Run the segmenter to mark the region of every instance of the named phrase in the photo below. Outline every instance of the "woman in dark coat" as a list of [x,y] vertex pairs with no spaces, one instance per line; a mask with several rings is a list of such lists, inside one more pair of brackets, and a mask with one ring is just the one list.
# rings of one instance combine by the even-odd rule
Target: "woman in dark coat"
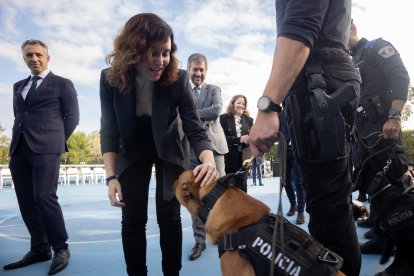
[[[253,118],[250,117],[247,108],[247,98],[243,95],[234,95],[232,98],[227,108],[227,113],[220,115],[220,122],[224,131],[228,145],[229,151],[225,156],[225,168],[226,174],[233,173],[239,170],[242,166],[243,161],[250,156],[248,141],[248,137],[250,129],[253,124]],[[247,192],[247,176],[242,189]]]
[[202,163],[194,169],[197,180],[204,179],[202,185],[209,185],[218,177],[211,145],[204,130],[200,124],[186,72],[178,69],[178,62],[175,56],[176,48],[172,29],[166,22],[155,14],[143,13],[131,17],[114,41],[114,49],[106,58],[111,67],[102,71],[100,83],[101,115],[101,147],[107,176],[108,194],[112,206],[122,207],[122,241],[128,275],[147,275],[146,256],[146,225],[148,218],[148,194],[153,164],[156,170],[156,200],[157,220],[160,230],[160,245],[162,253],[162,269],[164,275],[178,275],[181,268],[182,248],[182,229],[180,213],[180,205],[173,193],[172,185],[185,167],[185,161],[189,154],[183,146],[184,136],[188,137],[189,142]]

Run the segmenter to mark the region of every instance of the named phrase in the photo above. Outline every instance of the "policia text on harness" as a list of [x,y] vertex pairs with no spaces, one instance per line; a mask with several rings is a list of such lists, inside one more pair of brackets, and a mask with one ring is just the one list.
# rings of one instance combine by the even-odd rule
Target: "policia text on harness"
[[[326,248],[307,233],[299,227],[292,224],[282,216],[281,204],[279,208],[278,214],[269,214],[265,216],[257,223],[241,228],[238,232],[226,233],[223,238],[219,240],[218,247],[220,256],[226,251],[238,250],[239,254],[251,263],[257,276],[258,275],[293,275],[297,276],[304,275],[336,275],[337,271],[341,268],[343,261],[341,257],[332,251]],[[200,219],[204,222],[206,221],[210,210],[212,209],[215,203],[226,190],[230,186],[239,186],[243,181],[245,170],[249,168],[249,159],[239,171],[233,174],[229,174],[219,179],[215,187],[203,198],[202,203],[198,208],[198,212]],[[281,173],[282,171],[280,197],[286,179],[285,164],[283,160],[281,163]],[[282,156],[286,157],[286,143],[280,134],[281,143]]]

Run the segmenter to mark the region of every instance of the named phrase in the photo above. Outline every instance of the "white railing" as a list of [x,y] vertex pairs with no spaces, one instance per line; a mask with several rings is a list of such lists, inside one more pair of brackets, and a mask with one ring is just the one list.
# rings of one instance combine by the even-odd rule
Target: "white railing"
[[10,186],[12,188],[14,188],[14,186],[11,174],[10,169],[6,167],[2,167],[0,171],[0,189],[3,189],[3,187],[6,187],[6,183],[10,182],[11,183]]

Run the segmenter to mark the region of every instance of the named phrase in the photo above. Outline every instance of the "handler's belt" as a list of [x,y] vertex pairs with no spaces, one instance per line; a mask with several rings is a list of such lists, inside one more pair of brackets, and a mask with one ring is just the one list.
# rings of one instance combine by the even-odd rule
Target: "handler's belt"
[[389,98],[374,96],[367,101],[359,105],[357,109],[357,114],[356,121],[358,125],[367,120],[368,121],[373,124],[377,123],[381,123],[381,126],[388,118],[388,112],[391,106],[391,101]]
[[[284,250],[281,246],[281,235],[277,237],[274,263],[275,265],[274,275],[334,275],[341,267],[343,261],[341,257],[332,251],[326,248],[302,229],[294,225],[284,218],[282,223],[277,223],[278,227],[283,227],[285,231],[278,233],[284,233]],[[259,221],[259,222],[241,229],[237,232],[225,234],[223,238],[219,240],[218,247],[220,257],[225,251],[232,250],[237,250],[242,257],[250,261],[255,271],[256,275],[269,275],[272,256],[272,235],[276,220],[282,218],[276,214],[270,214]]]

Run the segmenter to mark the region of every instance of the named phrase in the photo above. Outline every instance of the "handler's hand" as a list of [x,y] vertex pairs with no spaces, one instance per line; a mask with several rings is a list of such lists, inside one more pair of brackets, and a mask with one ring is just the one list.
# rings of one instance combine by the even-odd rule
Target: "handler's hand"
[[384,139],[391,139],[395,140],[399,138],[401,128],[400,123],[398,120],[392,119],[390,119],[384,124],[383,129],[383,135]]
[[211,185],[214,181],[218,179],[219,174],[216,168],[215,164],[205,163],[207,164],[203,164],[199,165],[195,168],[194,168],[193,172],[196,177],[195,182],[198,182],[202,180],[200,187],[205,187],[203,186]]
[[121,185],[118,179],[112,179],[108,184],[108,195],[111,205],[111,206],[118,207],[124,207],[125,205],[124,201],[123,203],[122,200],[123,198],[122,194]]
[[263,153],[268,152],[274,144],[278,139],[279,124],[280,124],[279,120],[278,113],[274,112],[261,112],[259,111],[257,115],[256,119],[250,131],[248,141],[252,153],[255,157],[263,155]]

